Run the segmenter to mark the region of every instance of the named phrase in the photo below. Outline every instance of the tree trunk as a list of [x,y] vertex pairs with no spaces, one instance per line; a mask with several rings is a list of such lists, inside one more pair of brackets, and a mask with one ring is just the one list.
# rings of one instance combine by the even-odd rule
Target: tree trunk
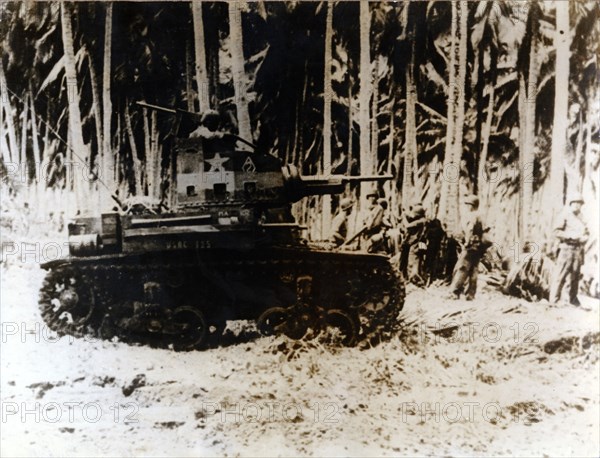
[[[6,164],[11,162],[10,153],[10,148],[9,148],[5,138],[4,117],[4,113],[3,106],[4,105],[0,104],[0,152],[1,156],[0,159]],[[4,100],[4,88],[2,86],[0,94],[0,100]],[[1,58],[0,60],[0,67],[1,65]]]
[[[360,1],[360,70],[359,117],[360,139],[360,171],[361,175],[369,175],[374,173],[374,163],[371,150],[370,135],[370,115],[369,111],[372,88],[371,75],[370,40],[370,18],[369,3],[366,1]],[[372,188],[372,184],[360,184],[360,205],[362,209],[366,208],[366,196]]]
[[39,142],[39,135],[37,125],[37,119],[33,95],[33,91],[30,90],[30,105],[31,117],[32,127],[31,125],[32,133],[32,145],[35,167],[35,181],[38,185],[40,189],[42,189],[40,172],[42,169],[42,162],[40,149]]
[[131,123],[128,100],[125,104],[125,124],[130,146],[133,163],[135,186],[135,196],[143,196],[143,171],[142,164],[139,158],[136,142]]
[[[28,181],[27,170],[27,159],[26,155],[27,147],[27,133],[28,111],[28,97],[25,95],[23,103],[23,109],[21,119],[21,135],[20,162],[21,170],[25,171],[22,176]],[[27,185],[27,182],[23,183]]]
[[190,39],[186,37],[185,58],[185,72],[186,90],[186,94],[187,110],[193,112],[195,111],[194,100],[193,82],[194,64],[192,60],[191,53],[192,55]]
[[446,172],[450,167],[452,163],[456,102],[456,60],[457,38],[457,27],[458,15],[456,2],[451,2],[451,9],[452,13],[451,22],[451,38],[448,69],[448,73],[447,116],[447,122],[445,148],[444,157],[441,174],[442,183],[441,190],[440,203],[438,209],[438,215],[440,219],[445,219],[448,205],[447,201],[448,199],[449,184],[446,179]]
[[567,189],[568,193],[580,193],[582,189],[583,178],[581,166],[582,162],[584,141],[584,126],[581,111],[576,119],[571,121],[578,123],[577,141],[575,149],[575,158],[573,170],[573,175],[570,183],[567,183],[568,187]]
[[487,174],[486,169],[489,146],[495,99],[495,80],[489,87],[488,103],[485,121],[482,130],[481,138],[482,137],[481,151],[478,164],[477,178],[478,184],[478,191],[481,207],[487,206],[487,203],[482,200],[487,195],[485,188],[490,185],[487,180]]
[[555,86],[554,117],[552,135],[550,178],[550,203],[556,212],[564,200],[563,190],[564,186],[564,165],[567,142],[566,134],[568,123],[569,69],[570,52],[569,2],[556,1],[556,28],[554,42],[556,53]]
[[83,177],[85,168],[89,166],[89,156],[83,138],[77,77],[75,59],[71,13],[70,6],[66,3],[60,2],[63,49],[64,47],[66,86],[69,105],[69,131],[71,135],[71,146],[73,154],[73,159],[77,164],[74,169],[75,173],[73,178],[75,182],[76,198],[77,204],[82,213],[86,211],[89,207],[87,192],[87,182],[84,183]]
[[[452,20],[451,33],[452,37],[449,69],[448,100],[448,116],[445,154],[442,175],[442,193],[439,210],[439,214],[445,220],[446,230],[453,235],[458,232],[459,208],[460,163],[462,158],[464,118],[465,88],[467,57],[467,28],[468,8],[466,2],[452,2]],[[460,26],[457,35],[457,22]]]
[[[527,124],[526,108],[527,100],[527,86],[525,76],[523,72],[519,70],[518,78],[519,82],[518,97],[519,132],[519,170],[524,162],[523,156],[524,156],[526,138]],[[523,208],[524,195],[522,183],[520,181],[518,189],[518,224],[516,225],[517,233],[517,239],[522,241],[523,229],[523,217],[524,213]]]
[[407,30],[407,38],[410,43],[410,52],[409,61],[405,69],[406,109],[405,134],[404,164],[402,186],[402,204],[403,210],[407,210],[413,202],[413,191],[415,183],[415,173],[418,173],[414,166],[416,161],[417,151],[416,120],[416,107],[417,97],[415,81],[415,39],[413,25],[414,18],[409,17],[410,8],[408,3],[405,7],[405,26]]
[[[332,174],[331,165],[332,161],[331,140],[332,135],[331,122],[331,102],[333,93],[332,86],[332,51],[333,29],[333,2],[328,1],[327,6],[325,34],[324,69],[324,95],[323,146],[323,172],[326,176]],[[323,232],[322,237],[327,237],[331,223],[331,196],[326,194],[323,198],[322,218]]]
[[533,173],[534,153],[536,134],[536,100],[539,69],[537,54],[537,30],[533,30],[531,36],[529,58],[528,75],[526,89],[526,97],[524,106],[525,118],[523,141],[523,148],[519,156],[520,160],[520,180],[522,188],[521,217],[521,228],[520,232],[521,246],[525,248],[530,232],[533,194]]
[[89,52],[86,51],[86,55],[90,76],[90,84],[92,92],[92,108],[94,116],[94,123],[97,140],[97,155],[95,159],[98,167],[102,166],[101,161],[103,154],[102,155],[103,139],[103,119],[101,111],[101,106],[102,102],[100,98],[100,94],[98,78],[96,71],[93,64],[92,57]]
[[104,46],[103,75],[102,94],[103,113],[102,146],[103,161],[102,166],[102,176],[108,188],[105,192],[106,198],[104,205],[112,204],[109,194],[115,191],[116,174],[115,171],[115,163],[112,145],[112,112],[111,89],[111,69],[112,47],[112,20],[113,6],[112,2],[107,2],[106,7]]
[[376,172],[378,165],[378,136],[379,132],[377,120],[378,111],[379,89],[379,79],[378,74],[379,72],[378,61],[375,61],[373,74],[372,85],[371,112],[370,128],[371,128],[370,138],[371,142],[370,149],[372,156],[373,166],[373,171]]
[[353,124],[352,101],[352,85],[353,81],[350,75],[350,58],[349,55],[347,59],[348,71],[347,79],[348,83],[348,127],[347,162],[346,173],[349,177],[352,172],[353,148]]
[[[195,65],[195,69],[199,108],[200,113],[210,108],[209,92],[208,87],[206,52],[205,41],[204,23],[203,18],[203,2],[195,0],[191,3],[193,17],[194,33]],[[237,6],[230,4],[229,6],[231,18],[231,9]]]
[[250,121],[247,97],[246,98],[247,85],[247,81],[244,64],[245,64],[243,50],[243,33],[241,8],[242,2],[232,2],[228,4],[230,36],[230,44],[232,59],[232,71],[239,136],[249,141],[253,140]]
[[[387,174],[393,176],[394,176],[394,161],[396,154],[394,147],[394,130],[395,112],[396,106],[395,102],[396,100],[393,94],[394,88],[390,86],[391,107],[388,140],[388,145]],[[399,216],[397,212],[398,210],[398,194],[395,190],[394,185],[394,180],[389,180],[386,184],[390,198],[390,203],[391,213],[395,216]]]
[[151,118],[149,122],[147,109],[143,109],[143,120],[145,143],[145,153],[146,161],[145,165],[146,173],[146,182],[148,189],[148,196],[154,199],[158,199],[158,193],[157,191],[160,186],[160,180],[157,176],[157,171],[160,167],[160,162],[157,156],[158,149],[154,137],[156,115],[156,111],[152,110],[150,114]]

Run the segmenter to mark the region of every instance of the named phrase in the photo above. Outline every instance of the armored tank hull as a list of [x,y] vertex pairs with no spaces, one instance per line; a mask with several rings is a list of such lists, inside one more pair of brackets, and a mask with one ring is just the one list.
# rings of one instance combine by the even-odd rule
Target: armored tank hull
[[188,248],[145,253],[71,257],[45,264],[48,273],[41,291],[42,316],[49,327],[60,334],[126,341],[182,350],[200,349],[218,341],[228,320],[254,320],[262,334],[283,333],[293,338],[309,338],[329,329],[341,344],[350,345],[376,337],[395,322],[404,302],[404,291],[401,280],[390,265],[386,256],[355,252],[343,252],[313,249],[308,246],[241,250]]
[[254,320],[264,334],[283,333],[295,338],[307,337],[334,327],[341,342],[350,345],[375,334],[396,319],[404,298],[402,283],[391,267],[386,256],[372,254],[321,249],[308,243],[291,212],[291,204],[307,196],[343,193],[349,184],[388,180],[389,176],[302,176],[297,168],[261,151],[238,151],[235,142],[197,138],[173,138],[170,142],[170,175],[168,191],[158,206],[122,205],[120,210],[93,216],[80,216],[68,225],[69,257],[42,265],[49,271],[42,288],[40,301],[44,320],[58,333],[144,343],[178,349],[201,348],[218,339],[228,320]]

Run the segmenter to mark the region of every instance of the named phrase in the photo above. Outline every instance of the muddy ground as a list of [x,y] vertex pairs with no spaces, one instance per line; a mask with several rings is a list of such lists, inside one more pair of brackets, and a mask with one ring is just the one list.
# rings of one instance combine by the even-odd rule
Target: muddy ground
[[282,338],[260,338],[205,351],[182,353],[103,341],[58,337],[44,326],[38,311],[37,295],[44,273],[33,263],[1,268],[1,377],[2,417],[1,451],[3,456],[120,456],[125,455],[180,456],[396,456],[437,455],[599,456],[599,302],[583,297],[584,308],[558,307],[511,298],[484,288],[474,302],[446,300],[447,291],[442,285],[425,290],[410,288],[403,314],[404,328],[389,341],[368,349],[327,347],[315,341],[295,342]]

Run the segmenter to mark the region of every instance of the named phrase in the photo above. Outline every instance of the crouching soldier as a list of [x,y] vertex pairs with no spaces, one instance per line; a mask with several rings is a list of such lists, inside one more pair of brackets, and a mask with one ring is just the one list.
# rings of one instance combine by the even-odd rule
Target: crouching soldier
[[569,303],[576,306],[581,305],[577,297],[580,275],[584,254],[584,246],[589,236],[589,232],[581,216],[581,209],[583,202],[581,195],[577,194],[569,199],[568,206],[561,215],[554,229],[554,233],[559,243],[559,251],[550,289],[549,302],[555,304],[559,302],[563,287],[567,285],[569,296]]
[[451,287],[451,298],[458,299],[463,291],[467,300],[472,300],[475,296],[477,284],[478,265],[486,250],[491,246],[491,242],[485,239],[485,234],[488,229],[483,226],[478,209],[479,203],[478,197],[470,196],[465,200],[465,204],[469,207],[469,211],[464,220],[464,224],[462,249],[453,272]]

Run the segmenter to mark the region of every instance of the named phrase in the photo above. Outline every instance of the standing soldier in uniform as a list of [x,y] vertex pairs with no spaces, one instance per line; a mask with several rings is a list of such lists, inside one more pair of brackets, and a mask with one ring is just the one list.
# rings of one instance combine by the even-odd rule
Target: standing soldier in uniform
[[412,209],[406,220],[406,236],[403,243],[402,249],[401,268],[407,279],[414,284],[418,286],[425,286],[425,280],[422,275],[423,269],[424,256],[427,246],[425,242],[425,232],[427,221],[425,208],[420,204],[416,204]]
[[331,234],[329,241],[339,247],[346,242],[348,222],[348,217],[351,212],[352,206],[352,200],[348,198],[344,198],[340,200],[339,210],[332,222]]
[[463,289],[467,300],[471,300],[475,297],[477,283],[478,265],[485,252],[491,243],[484,241],[484,233],[488,230],[483,227],[478,210],[479,202],[478,198],[474,196],[469,196],[465,201],[470,210],[464,219],[463,230],[463,242],[461,251],[454,270],[451,285],[451,298],[458,299]]
[[584,246],[589,236],[589,232],[581,216],[581,208],[583,204],[583,198],[579,193],[571,197],[568,202],[568,207],[564,209],[554,229],[554,234],[559,243],[559,250],[550,290],[549,302],[555,304],[559,302],[562,290],[565,283],[568,288],[570,305],[580,306],[580,302],[577,297],[580,274],[584,255]]

